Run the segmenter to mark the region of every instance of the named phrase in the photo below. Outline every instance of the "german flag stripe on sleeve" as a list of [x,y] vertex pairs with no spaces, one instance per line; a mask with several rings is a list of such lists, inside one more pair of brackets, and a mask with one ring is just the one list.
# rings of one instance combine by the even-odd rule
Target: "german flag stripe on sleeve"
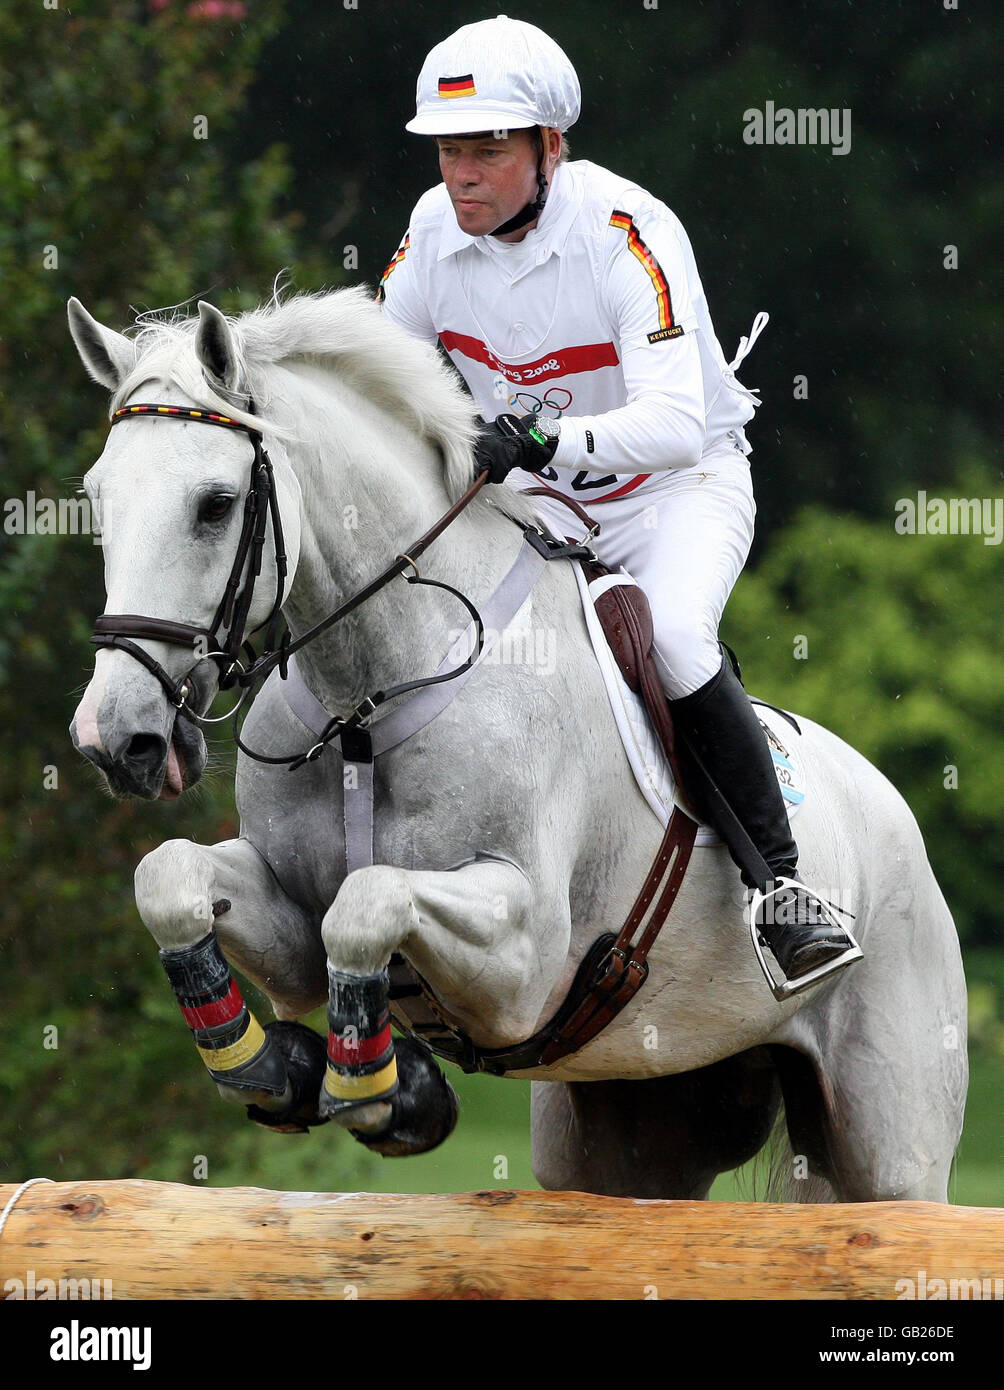
[[441,77],[438,82],[438,95],[444,99],[451,99],[461,97],[473,96],[477,93],[472,73],[460,76],[452,77]]
[[389,276],[405,257],[410,244],[410,232],[405,237],[394,256],[386,267],[379,282],[375,299],[379,302],[384,298],[384,285]]
[[626,232],[628,246],[633,255],[640,261],[651,280],[657,299],[660,332],[675,328],[674,322],[669,287],[664,274],[656,258],[640,236],[631,216],[625,212],[614,210],[609,225],[617,227]]

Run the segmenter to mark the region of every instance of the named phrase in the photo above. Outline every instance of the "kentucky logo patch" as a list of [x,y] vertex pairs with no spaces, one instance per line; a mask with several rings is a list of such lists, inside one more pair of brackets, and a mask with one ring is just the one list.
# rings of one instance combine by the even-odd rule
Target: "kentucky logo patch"
[[684,331],[682,326],[676,325],[674,326],[660,329],[650,333],[646,336],[650,344],[669,339],[673,339],[682,335]]
[[472,73],[463,76],[453,77],[441,77],[438,82],[438,96],[445,99],[473,96],[477,93]]

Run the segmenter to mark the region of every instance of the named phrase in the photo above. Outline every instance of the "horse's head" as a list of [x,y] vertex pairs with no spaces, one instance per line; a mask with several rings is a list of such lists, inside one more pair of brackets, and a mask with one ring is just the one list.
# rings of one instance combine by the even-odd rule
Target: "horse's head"
[[[111,430],[105,450],[83,481],[100,521],[105,564],[106,614],[139,616],[183,625],[180,641],[159,640],[134,629],[126,639],[151,659],[146,664],[126,647],[99,647],[94,673],[69,728],[75,747],[101,770],[115,795],[171,799],[199,780],[206,763],[206,744],[198,724],[180,713],[169,688],[187,686],[186,706],[203,715],[214,697],[224,666],[206,658],[210,643],[187,633],[212,633],[241,543],[246,503],[258,454],[251,439],[255,421],[244,407],[248,390],[238,341],[222,313],[200,301],[199,319],[152,326],[132,340],[99,324],[75,298],[68,305],[71,334],[90,376],[113,392],[113,407],[141,401],[200,408],[228,416],[248,429],[207,428],[201,421],[129,416]],[[289,590],[299,553],[300,497],[298,485],[281,446],[270,440],[278,505],[289,564],[285,593]],[[261,563],[244,626],[245,636],[269,618],[279,592],[272,518],[268,518]],[[213,633],[216,648],[227,634],[229,617]],[[237,577],[244,588],[248,566]]]

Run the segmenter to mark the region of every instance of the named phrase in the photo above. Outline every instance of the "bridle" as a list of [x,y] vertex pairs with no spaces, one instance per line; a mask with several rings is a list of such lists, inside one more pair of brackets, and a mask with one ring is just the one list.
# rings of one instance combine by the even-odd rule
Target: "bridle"
[[[127,651],[158,679],[172,704],[191,719],[214,722],[196,714],[187,703],[191,690],[185,677],[175,682],[161,664],[131,639],[142,637],[203,650],[198,659],[214,659],[219,669],[219,687],[226,690],[235,684],[245,684],[246,671],[238,657],[243,648],[253,664],[255,655],[243,636],[261,566],[267,518],[272,517],[277,579],[275,600],[267,620],[266,651],[274,650],[284,594],[287,566],[272,466],[260,433],[222,414],[200,409],[140,402],[114,412],[112,427],[136,416],[191,421],[245,431],[255,447],[241,533],[227,585],[209,628],[133,614],[102,615],[95,620],[92,642],[99,647],[111,647]],[[246,565],[248,573],[242,589],[239,584]],[[221,639],[218,633],[225,627],[227,636]]]
[[[458,677],[478,660],[484,643],[484,627],[477,609],[462,593],[446,583],[421,577],[415,561],[475,497],[490,476],[484,470],[455,504],[427,531],[367,585],[294,641],[282,621],[281,611],[288,569],[272,465],[259,431],[225,415],[208,410],[154,403],[136,403],[113,412],[111,426],[139,417],[201,423],[246,432],[254,450],[240,538],[228,581],[210,627],[131,614],[103,614],[96,619],[91,642],[97,646],[125,651],[155,676],[180,714],[201,725],[233,718],[236,746],[255,760],[272,764],[288,764],[290,771],[319,756],[328,742],[364,724],[381,704],[401,694]],[[476,640],[467,660],[445,673],[407,682],[370,694],[345,717],[335,715],[308,751],[273,757],[253,751],[241,741],[236,715],[252,689],[277,667],[285,680],[289,657],[362,604],[410,567],[406,582],[445,589],[466,607],[476,626]],[[209,658],[219,667],[219,689],[241,688],[239,703],[224,716],[209,718],[191,708],[191,670],[177,681],[132,638],[146,638],[180,646],[203,647],[194,665]],[[272,518],[276,571],[276,593],[269,615],[253,632],[266,628],[263,653],[257,656],[244,633],[264,550],[267,518]],[[255,414],[253,402],[248,402],[248,413]]]

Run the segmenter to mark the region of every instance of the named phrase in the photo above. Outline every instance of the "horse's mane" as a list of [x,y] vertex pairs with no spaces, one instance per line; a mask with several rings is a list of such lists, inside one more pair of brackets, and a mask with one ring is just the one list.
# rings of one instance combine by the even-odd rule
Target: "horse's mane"
[[[455,502],[474,478],[471,445],[476,432],[477,407],[450,366],[433,347],[409,335],[380,309],[366,286],[318,292],[302,292],[284,299],[278,286],[269,303],[227,319],[234,338],[239,382],[254,398],[258,415],[252,416],[240,407],[237,397],[223,394],[209,383],[193,349],[199,317],[170,310],[148,311],[137,316],[133,339],[138,349],[137,362],[113,394],[108,411],[113,412],[142,384],[154,377],[178,387],[195,405],[229,414],[233,418],[286,439],[300,438],[304,433],[272,419],[273,385],[270,367],[283,362],[310,361],[329,369],[441,450],[447,494]],[[535,519],[531,500],[509,488],[493,488],[491,500],[504,512],[523,522]]]

